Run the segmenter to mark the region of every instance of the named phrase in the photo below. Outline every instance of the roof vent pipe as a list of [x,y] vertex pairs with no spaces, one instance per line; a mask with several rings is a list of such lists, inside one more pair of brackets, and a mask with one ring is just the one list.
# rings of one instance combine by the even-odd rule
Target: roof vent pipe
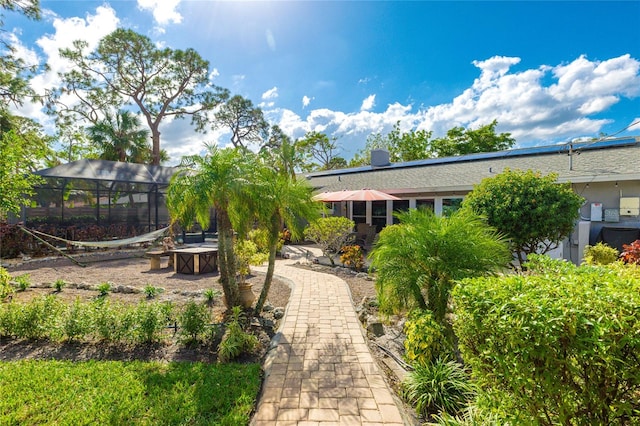
[[389,151],[382,149],[371,150],[371,154],[370,161],[372,168],[379,167],[384,167],[390,165],[390,156]]

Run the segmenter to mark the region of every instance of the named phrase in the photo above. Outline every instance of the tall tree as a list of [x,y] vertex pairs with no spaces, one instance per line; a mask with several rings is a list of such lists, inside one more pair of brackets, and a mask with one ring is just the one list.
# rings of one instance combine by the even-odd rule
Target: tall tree
[[[127,104],[135,104],[144,117],[151,133],[152,145],[152,164],[158,165],[161,159],[160,140],[160,124],[168,117],[183,118],[189,116],[198,131],[204,131],[208,122],[207,113],[229,97],[226,90],[211,84],[208,63],[193,49],[182,50],[158,49],[150,39],[131,30],[118,29],[100,41],[96,51],[85,54],[87,43],[83,41],[75,41],[72,48],[62,49],[60,55],[73,63],[75,69],[61,75],[63,85],[52,93],[48,111],[62,116],[78,116],[96,125],[108,110]],[[74,95],[77,102],[68,105],[62,104],[62,95]]]
[[337,155],[339,149],[336,137],[330,138],[326,134],[314,131],[307,133],[304,137],[296,142],[297,148],[303,152],[306,158],[305,170],[330,170],[334,168],[338,165],[346,165],[346,161]]
[[529,253],[544,253],[557,247],[559,243],[571,233],[579,216],[579,209],[584,199],[573,191],[569,183],[557,183],[557,174],[542,175],[533,171],[507,170],[495,177],[483,179],[464,199],[463,208],[471,210],[487,218],[488,223],[496,228],[508,237],[515,256],[521,266]]
[[466,129],[462,127],[454,127],[448,131],[446,137],[436,139],[431,142],[433,152],[436,156],[441,157],[464,155],[473,153],[490,152],[504,150],[511,148],[515,143],[515,139],[511,137],[510,133],[504,133],[496,134],[495,129],[498,121],[494,120],[489,124],[482,126],[477,129]]
[[356,153],[353,159],[349,162],[349,166],[354,167],[370,164],[370,154],[373,149],[384,149],[389,151],[390,162],[403,162],[438,157],[454,156],[474,153],[498,151],[511,148],[515,143],[515,139],[508,133],[495,134],[495,129],[498,121],[494,121],[475,130],[458,127],[451,128],[445,137],[432,139],[432,132],[423,130],[411,130],[407,132],[400,131],[400,121],[395,124],[393,129],[385,135],[378,133],[373,134],[368,137],[365,147]]
[[189,228],[196,221],[205,229],[209,227],[211,208],[215,208],[218,234],[218,263],[220,271],[220,282],[223,288],[226,306],[229,310],[240,305],[238,284],[236,280],[237,264],[233,247],[234,231],[246,229],[248,221],[252,218],[251,212],[248,208],[248,178],[255,175],[255,157],[242,150],[228,148],[220,149],[212,145],[207,147],[206,156],[191,156],[183,158],[180,170],[173,177],[167,192],[167,203],[172,219],[180,222],[184,227]]
[[386,134],[378,133],[372,134],[368,137],[364,148],[356,153],[349,165],[353,167],[370,164],[371,150],[382,149],[389,151],[389,157],[391,162],[403,162],[417,160],[431,157],[431,138],[432,132],[421,130],[410,130],[404,133],[401,129],[399,120],[390,132]]
[[140,121],[138,117],[129,111],[121,110],[114,116],[108,115],[102,120],[87,129],[90,138],[100,151],[100,158],[106,160],[126,162],[141,163],[148,161],[151,157],[151,149],[148,141],[149,130],[140,128]]
[[253,195],[250,199],[251,207],[260,223],[267,229],[269,237],[269,258],[267,272],[262,290],[255,307],[255,313],[259,314],[267,299],[274,272],[277,248],[279,243],[281,232],[285,226],[291,233],[292,239],[297,240],[302,236],[304,223],[315,220],[320,214],[321,203],[313,200],[313,188],[304,180],[297,180],[285,171],[281,172],[273,168],[270,163],[265,163],[256,176],[252,188]]
[[268,136],[269,126],[264,117],[261,109],[253,106],[251,100],[243,98],[242,96],[236,95],[223,104],[215,114],[214,128],[225,128],[231,131],[231,142],[234,147],[247,149],[252,144],[256,144],[260,145],[265,142]]
[[260,151],[260,155],[265,161],[269,161],[276,170],[282,174],[288,175],[295,180],[296,172],[303,170],[304,162],[304,154],[291,139],[291,138],[284,133],[279,126],[273,125],[270,130],[270,135],[266,144],[263,145]]

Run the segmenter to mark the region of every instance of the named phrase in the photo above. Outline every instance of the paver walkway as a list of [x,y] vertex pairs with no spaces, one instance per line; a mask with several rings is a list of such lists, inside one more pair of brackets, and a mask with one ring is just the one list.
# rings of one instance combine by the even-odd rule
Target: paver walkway
[[360,324],[352,304],[348,287],[345,281],[333,275],[316,272],[292,266],[308,248],[288,246],[291,259],[277,261],[275,274],[291,281],[293,286],[286,314],[281,325],[277,346],[270,351],[265,362],[265,379],[256,414],[252,420],[252,426],[311,425],[405,425],[400,411],[369,350]]

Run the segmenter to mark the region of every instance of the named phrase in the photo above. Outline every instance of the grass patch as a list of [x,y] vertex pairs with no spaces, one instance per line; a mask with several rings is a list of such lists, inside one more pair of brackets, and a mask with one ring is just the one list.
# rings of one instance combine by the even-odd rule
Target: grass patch
[[173,363],[147,362],[89,361],[85,362],[24,360],[0,363],[0,424],[118,424],[141,425],[245,425],[249,423],[250,417],[260,386],[260,364],[213,364],[178,362]]

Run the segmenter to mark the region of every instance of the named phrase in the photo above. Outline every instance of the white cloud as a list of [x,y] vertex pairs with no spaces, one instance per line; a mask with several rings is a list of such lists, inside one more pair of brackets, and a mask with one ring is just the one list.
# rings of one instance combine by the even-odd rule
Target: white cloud
[[258,104],[259,107],[264,109],[265,108],[272,108],[276,105],[275,104],[274,100],[278,98],[278,88],[274,86],[274,87],[268,90],[261,95],[262,102]]
[[261,99],[264,100],[269,100],[276,99],[278,96],[278,88],[274,86],[274,87],[266,91],[261,95]]
[[[161,26],[166,25],[170,23],[177,24],[181,23],[183,18],[181,14],[176,10],[181,1],[182,0],[137,0],[138,6],[139,9],[144,10],[151,11],[156,22]],[[162,28],[157,30],[163,32]]]
[[[603,112],[619,101],[620,96],[634,97],[640,94],[640,62],[627,55],[605,61],[590,61],[582,56],[568,64],[554,67],[543,65],[538,68],[515,72],[510,72],[510,67],[520,62],[520,58],[493,57],[487,60],[473,62],[482,72],[472,85],[449,103],[430,107],[423,112],[418,129],[433,130],[435,135],[440,135],[453,126],[475,127],[489,123],[496,118],[498,122],[498,131],[510,132],[521,145],[542,142],[549,142],[582,134],[597,134],[603,126],[611,122],[606,119],[593,119],[590,115]],[[542,81],[550,76],[557,81],[546,87]]]
[[302,99],[302,104],[303,108],[306,108],[314,98],[311,98],[305,95]]
[[[547,144],[580,136],[596,136],[611,120],[604,118],[593,118],[593,114],[601,114],[624,97],[640,97],[640,61],[625,55],[604,61],[590,61],[582,56],[569,63],[556,66],[542,65],[538,68],[512,72],[511,67],[520,63],[520,58],[495,57],[473,63],[481,72],[471,86],[447,103],[428,107],[414,111],[413,106],[394,103],[381,112],[370,111],[375,104],[375,94],[364,99],[360,111],[351,113],[322,109],[310,110],[305,118],[285,109],[270,111],[268,115],[290,136],[300,137],[308,131],[315,130],[337,137],[346,158],[363,147],[368,135],[372,133],[387,133],[398,120],[404,132],[411,129],[432,131],[434,137],[442,136],[454,126],[474,128],[498,120],[497,132],[510,132],[520,147],[543,143]],[[308,105],[309,97],[303,97],[303,106]],[[552,83],[545,84],[551,77]]]
[[276,41],[272,31],[269,29],[267,29],[265,35],[266,41],[271,51],[276,51]]
[[376,94],[371,94],[373,95],[370,95],[366,98],[363,101],[360,108],[361,111],[368,111],[372,109],[375,105],[375,100]]

